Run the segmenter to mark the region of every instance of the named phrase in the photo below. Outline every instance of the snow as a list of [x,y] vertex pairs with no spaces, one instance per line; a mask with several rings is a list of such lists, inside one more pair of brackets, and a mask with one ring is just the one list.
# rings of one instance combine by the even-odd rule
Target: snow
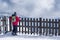
[[42,36],[36,35],[31,34],[33,35],[29,34],[28,34],[16,33],[19,35],[15,36],[11,35],[11,32],[8,33],[3,35],[1,33],[0,38],[0,40],[60,40],[60,36],[46,36],[40,35]]

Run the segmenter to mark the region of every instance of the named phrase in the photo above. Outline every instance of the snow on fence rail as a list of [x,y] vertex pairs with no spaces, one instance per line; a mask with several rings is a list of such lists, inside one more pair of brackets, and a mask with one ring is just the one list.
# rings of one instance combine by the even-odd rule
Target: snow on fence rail
[[[41,18],[21,18],[20,22],[19,23],[17,28],[19,29],[17,30],[18,32],[24,34],[22,33],[28,34],[26,33],[31,34],[36,34],[39,35],[37,34],[42,35],[46,35],[46,36],[51,34],[52,35],[59,36],[60,34],[60,19],[49,19],[45,18],[47,19]],[[8,32],[12,31],[12,25],[10,19],[8,22],[9,27],[8,25],[8,30],[6,31],[10,31]],[[9,18],[8,17],[8,19],[9,19]]]

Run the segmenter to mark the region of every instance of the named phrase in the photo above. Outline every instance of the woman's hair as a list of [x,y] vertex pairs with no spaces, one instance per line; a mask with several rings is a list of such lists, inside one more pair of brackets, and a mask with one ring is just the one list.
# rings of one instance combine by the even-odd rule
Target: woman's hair
[[16,16],[16,12],[14,12],[14,16]]
[[11,15],[14,16],[14,14]]
[[15,11],[13,15],[12,13],[12,16],[16,16],[16,12]]

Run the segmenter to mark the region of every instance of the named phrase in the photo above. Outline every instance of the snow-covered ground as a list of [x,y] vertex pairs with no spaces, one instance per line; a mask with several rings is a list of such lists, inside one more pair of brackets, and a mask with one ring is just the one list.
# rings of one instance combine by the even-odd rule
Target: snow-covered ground
[[58,36],[44,36],[40,35],[42,36],[35,35],[31,34],[33,35],[29,34],[23,34],[19,33],[21,34],[17,33],[19,35],[15,36],[13,36],[12,37],[11,32],[10,32],[4,35],[0,35],[0,40],[60,40],[60,37]]

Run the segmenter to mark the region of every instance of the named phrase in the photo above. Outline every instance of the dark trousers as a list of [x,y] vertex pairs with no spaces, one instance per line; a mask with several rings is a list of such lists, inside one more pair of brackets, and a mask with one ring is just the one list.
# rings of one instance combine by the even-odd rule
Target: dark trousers
[[17,26],[13,25],[13,31],[12,32],[16,34],[17,32]]

